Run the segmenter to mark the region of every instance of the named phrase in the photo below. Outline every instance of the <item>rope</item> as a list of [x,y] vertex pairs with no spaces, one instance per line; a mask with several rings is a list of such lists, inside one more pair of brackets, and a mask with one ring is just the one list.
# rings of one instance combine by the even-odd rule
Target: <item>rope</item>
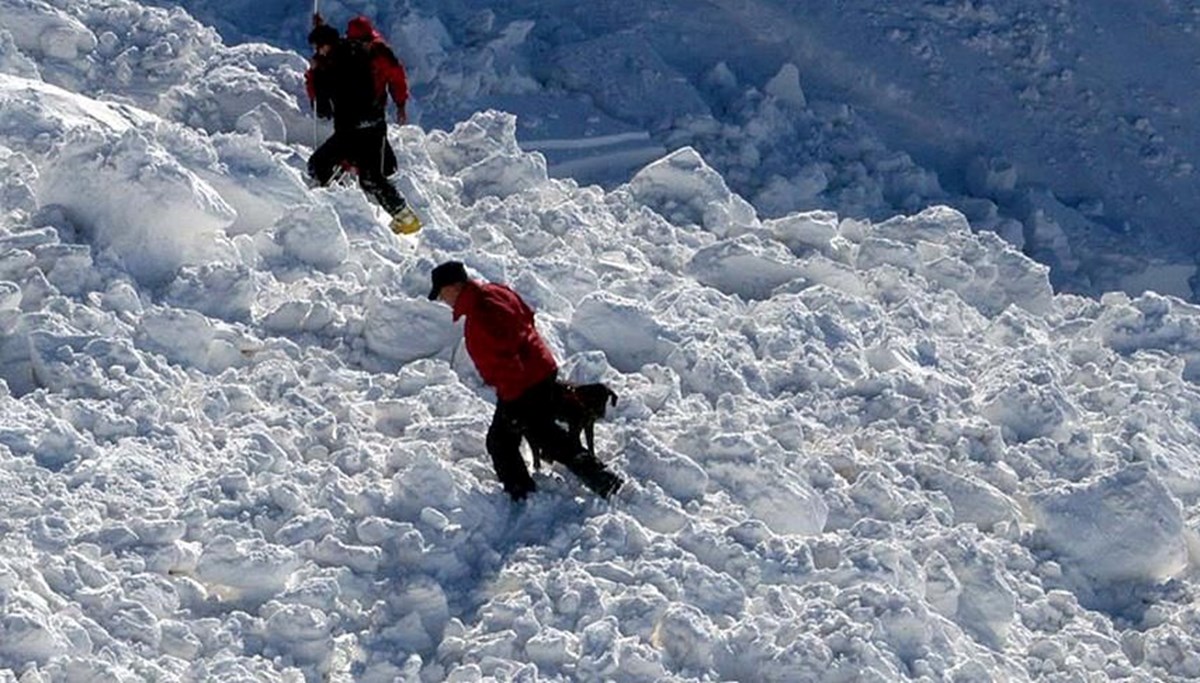
[[[312,116],[313,147],[314,151],[318,145],[318,124],[316,112],[316,104],[315,99],[310,104],[310,112]],[[310,23],[316,19],[319,15],[319,4],[320,0],[313,0],[313,6],[312,13],[310,17]]]
[[385,161],[386,147],[388,143],[387,138],[388,133],[387,132],[388,128],[385,115],[385,122],[383,135],[381,139],[379,154],[379,169],[380,177],[386,181],[387,177],[385,173]]

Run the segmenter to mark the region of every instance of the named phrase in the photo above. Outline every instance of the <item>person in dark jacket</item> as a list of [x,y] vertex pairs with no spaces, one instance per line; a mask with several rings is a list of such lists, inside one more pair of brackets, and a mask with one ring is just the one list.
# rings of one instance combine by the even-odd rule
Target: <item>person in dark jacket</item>
[[441,300],[452,308],[454,321],[465,316],[464,333],[466,348],[484,382],[493,387],[497,395],[496,409],[486,439],[486,447],[492,459],[494,470],[505,490],[514,500],[520,500],[537,489],[519,449],[523,438],[540,451],[545,459],[562,463],[596,494],[606,498],[618,490],[623,481],[581,445],[578,435],[573,436],[555,418],[558,397],[557,364],[549,348],[536,330],[533,311],[513,290],[503,284],[485,283],[469,278],[462,262],[450,261],[433,268],[429,300]]
[[349,22],[346,37],[342,37],[318,15],[313,16],[314,27],[308,37],[315,53],[305,76],[307,93],[319,117],[334,120],[334,134],[315,150],[308,163],[309,174],[321,185],[328,185],[340,167],[347,164],[356,170],[361,188],[391,215],[393,231],[408,234],[419,229],[420,223],[403,198],[387,178],[396,171],[397,163],[394,151],[387,139],[386,109],[389,94],[395,102],[397,122],[405,124],[408,88],[405,69],[366,17],[356,17]]

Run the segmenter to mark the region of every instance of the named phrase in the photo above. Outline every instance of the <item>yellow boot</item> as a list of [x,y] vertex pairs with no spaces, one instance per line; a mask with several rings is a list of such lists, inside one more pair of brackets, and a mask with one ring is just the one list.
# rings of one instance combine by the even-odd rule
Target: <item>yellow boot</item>
[[421,222],[415,213],[407,206],[406,206],[395,214],[390,224],[390,228],[392,232],[398,235],[406,235],[415,233],[421,229]]

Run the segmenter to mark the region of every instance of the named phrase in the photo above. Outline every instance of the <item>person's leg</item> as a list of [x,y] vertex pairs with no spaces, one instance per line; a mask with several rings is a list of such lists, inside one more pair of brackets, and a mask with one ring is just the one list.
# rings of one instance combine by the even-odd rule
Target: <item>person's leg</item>
[[[359,176],[360,187],[390,215],[395,215],[405,208],[406,202],[385,175],[386,152],[391,151],[387,143],[385,125],[359,130],[357,134],[356,151],[355,155]],[[391,162],[393,172],[395,168],[395,158],[393,153]]]
[[382,171],[384,177],[390,177],[396,172],[398,165],[394,151],[384,132],[383,141],[383,148]]
[[336,132],[316,149],[310,157],[308,163],[308,174],[322,186],[328,184],[333,176],[335,168],[347,157],[346,142],[345,136]]
[[514,500],[521,500],[529,493],[536,490],[536,485],[530,475],[520,450],[523,429],[507,405],[499,400],[486,439],[486,448],[491,457],[495,473],[506,491]]
[[573,436],[555,419],[555,383],[552,377],[548,382],[544,382],[531,389],[520,399],[519,416],[526,437],[532,446],[540,451],[543,460],[561,463],[595,493],[606,498],[616,491],[623,483],[621,478],[610,471],[598,458],[591,454],[581,445],[578,434]]

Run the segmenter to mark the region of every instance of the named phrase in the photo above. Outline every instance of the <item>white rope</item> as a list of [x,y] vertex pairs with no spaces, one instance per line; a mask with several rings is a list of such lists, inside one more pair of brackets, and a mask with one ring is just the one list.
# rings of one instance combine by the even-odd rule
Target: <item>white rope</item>
[[387,182],[387,177],[385,173],[385,161],[386,147],[388,143],[387,138],[387,130],[386,113],[385,111],[384,132],[381,141],[379,157],[379,168],[380,176]]

